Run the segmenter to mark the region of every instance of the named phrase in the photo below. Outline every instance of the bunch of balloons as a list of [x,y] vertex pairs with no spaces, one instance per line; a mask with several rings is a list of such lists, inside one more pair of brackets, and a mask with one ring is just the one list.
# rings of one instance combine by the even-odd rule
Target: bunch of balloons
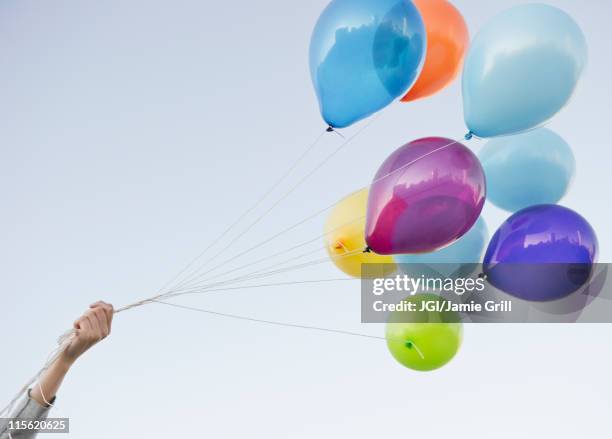
[[[587,60],[587,45],[581,29],[570,16],[558,8],[542,4],[523,4],[507,10],[487,22],[470,43],[466,23],[458,10],[446,0],[333,0],[320,16],[313,33],[310,48],[310,71],[324,121],[333,129],[347,127],[375,113],[397,100],[410,102],[433,95],[446,87],[462,72],[464,117],[468,132],[465,138],[492,138],[478,156],[459,141],[441,137],[431,137],[410,141],[391,154],[379,168],[368,191],[362,190],[339,202],[326,224],[327,250],[338,267],[350,276],[361,277],[361,263],[381,263],[387,272],[396,269],[393,260],[412,275],[410,264],[483,263],[490,283],[508,293],[529,300],[554,300],[575,291],[576,284],[567,282],[560,274],[571,264],[594,264],[597,254],[597,237],[588,222],[572,210],[555,205],[566,193],[576,168],[572,150],[560,136],[541,127],[567,104],[574,92]],[[404,324],[391,317],[387,330],[388,346],[399,363],[416,370],[433,370],[447,363],[457,352],[461,339],[461,323],[440,321],[430,315],[424,320]],[[495,232],[482,261],[482,255],[488,236],[486,224],[480,218],[488,188],[488,199],[497,206],[515,213]]]

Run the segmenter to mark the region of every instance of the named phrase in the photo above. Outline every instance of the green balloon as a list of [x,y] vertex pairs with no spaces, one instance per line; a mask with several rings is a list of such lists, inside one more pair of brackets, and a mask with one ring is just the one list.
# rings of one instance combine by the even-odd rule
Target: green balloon
[[[387,345],[392,355],[399,363],[408,368],[419,371],[429,371],[437,369],[445,365],[456,355],[462,342],[463,326],[457,313],[441,311],[420,311],[406,312],[396,311],[391,314],[386,327],[386,335]],[[420,294],[405,299],[401,302],[414,303],[419,311],[423,302],[438,302],[442,305],[446,300],[432,294]]]

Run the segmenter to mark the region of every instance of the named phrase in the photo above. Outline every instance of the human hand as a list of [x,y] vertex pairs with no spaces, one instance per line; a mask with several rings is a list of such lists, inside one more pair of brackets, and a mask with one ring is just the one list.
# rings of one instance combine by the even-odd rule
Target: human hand
[[70,365],[87,350],[110,334],[113,316],[113,305],[101,301],[90,305],[90,309],[74,322],[74,326],[75,334],[71,342],[61,355],[60,359],[68,365]]

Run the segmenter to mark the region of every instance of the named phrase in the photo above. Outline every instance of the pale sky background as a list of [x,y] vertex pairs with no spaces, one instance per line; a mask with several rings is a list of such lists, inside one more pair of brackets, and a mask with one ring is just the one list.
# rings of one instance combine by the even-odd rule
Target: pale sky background
[[[0,399],[3,404],[44,361],[56,339],[91,302],[101,298],[120,306],[151,295],[268,188],[302,149],[323,129],[308,72],[307,50],[311,30],[326,2],[265,0],[236,2],[132,0],[3,0],[0,4],[0,194],[2,209],[0,220],[0,328],[4,353],[0,358]],[[281,328],[224,319],[152,304],[117,316],[112,337],[81,359],[62,387],[53,415],[70,417],[73,438],[288,437],[549,438],[603,437],[609,434],[609,409],[612,404],[612,325],[473,325],[466,327],[463,347],[451,365],[430,374],[417,373],[397,365],[381,341]],[[590,52],[588,69],[573,101],[548,125],[568,141],[576,154],[577,174],[563,204],[585,215],[599,235],[602,262],[612,262],[610,144],[610,1],[550,0],[575,17],[587,36]],[[460,88],[458,83],[428,100],[389,106],[380,118],[229,252],[245,248],[328,205],[369,182],[379,164],[397,147],[418,137],[434,135],[456,138],[464,133]],[[359,325],[359,283],[348,282],[220,293],[179,300],[185,304],[258,317],[383,335],[383,325]],[[473,34],[487,19],[520,0],[456,0]],[[320,216],[257,253],[263,256],[320,235],[325,217]],[[341,275],[330,263],[272,280],[324,279]],[[338,144],[340,139],[329,135],[295,176],[296,180]],[[484,215],[491,232],[509,215],[487,204]]]

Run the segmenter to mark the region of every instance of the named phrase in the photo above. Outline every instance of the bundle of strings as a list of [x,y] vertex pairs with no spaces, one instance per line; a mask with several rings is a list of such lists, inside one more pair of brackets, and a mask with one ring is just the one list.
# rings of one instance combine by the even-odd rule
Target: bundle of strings
[[[115,314],[146,305],[154,303],[225,317],[267,324],[328,332],[374,339],[387,340],[383,337],[348,331],[260,319],[181,305],[164,301],[167,299],[189,294],[227,290],[233,288],[221,288],[229,284],[256,279],[292,270],[327,262],[329,257],[281,269],[266,271],[270,267],[231,279],[212,283],[202,284],[202,278],[229,262],[258,249],[261,245],[274,240],[309,220],[315,218],[334,207],[336,203],[318,211],[297,223],[281,231],[259,244],[251,247],[234,257],[220,263],[205,271],[206,263],[188,272],[205,254],[225,237],[266,199],[281,182],[288,178],[306,156],[319,142],[323,134],[322,132],[306,149],[288,169],[270,188],[265,194],[261,197],[222,233],[193,260],[158,291],[155,295],[121,307],[115,310]],[[377,119],[373,118],[352,136],[347,139],[341,136],[345,141],[296,183],[291,189],[278,199],[266,210],[237,235],[210,260],[215,260],[269,214],[276,207],[325,164]],[[9,403],[0,411],[0,415],[10,414],[15,404],[19,399],[59,357],[74,339],[77,330],[71,329],[62,334],[57,341],[57,345],[41,369],[26,383]],[[464,136],[432,151],[375,180],[361,189],[366,189],[370,186],[400,171],[404,170],[417,161],[453,145],[464,139],[468,140],[472,138],[472,133]],[[314,281],[303,281],[273,284],[255,285],[234,288],[251,288],[298,283],[344,280],[353,280],[349,278]],[[207,281],[220,277],[268,259],[269,257],[257,261],[208,278]],[[325,236],[324,234],[315,238],[282,251],[272,256],[286,253]],[[342,258],[352,256],[363,251],[363,248],[330,258]],[[418,354],[422,356],[421,351],[417,349]],[[285,265],[286,261],[278,265]]]

